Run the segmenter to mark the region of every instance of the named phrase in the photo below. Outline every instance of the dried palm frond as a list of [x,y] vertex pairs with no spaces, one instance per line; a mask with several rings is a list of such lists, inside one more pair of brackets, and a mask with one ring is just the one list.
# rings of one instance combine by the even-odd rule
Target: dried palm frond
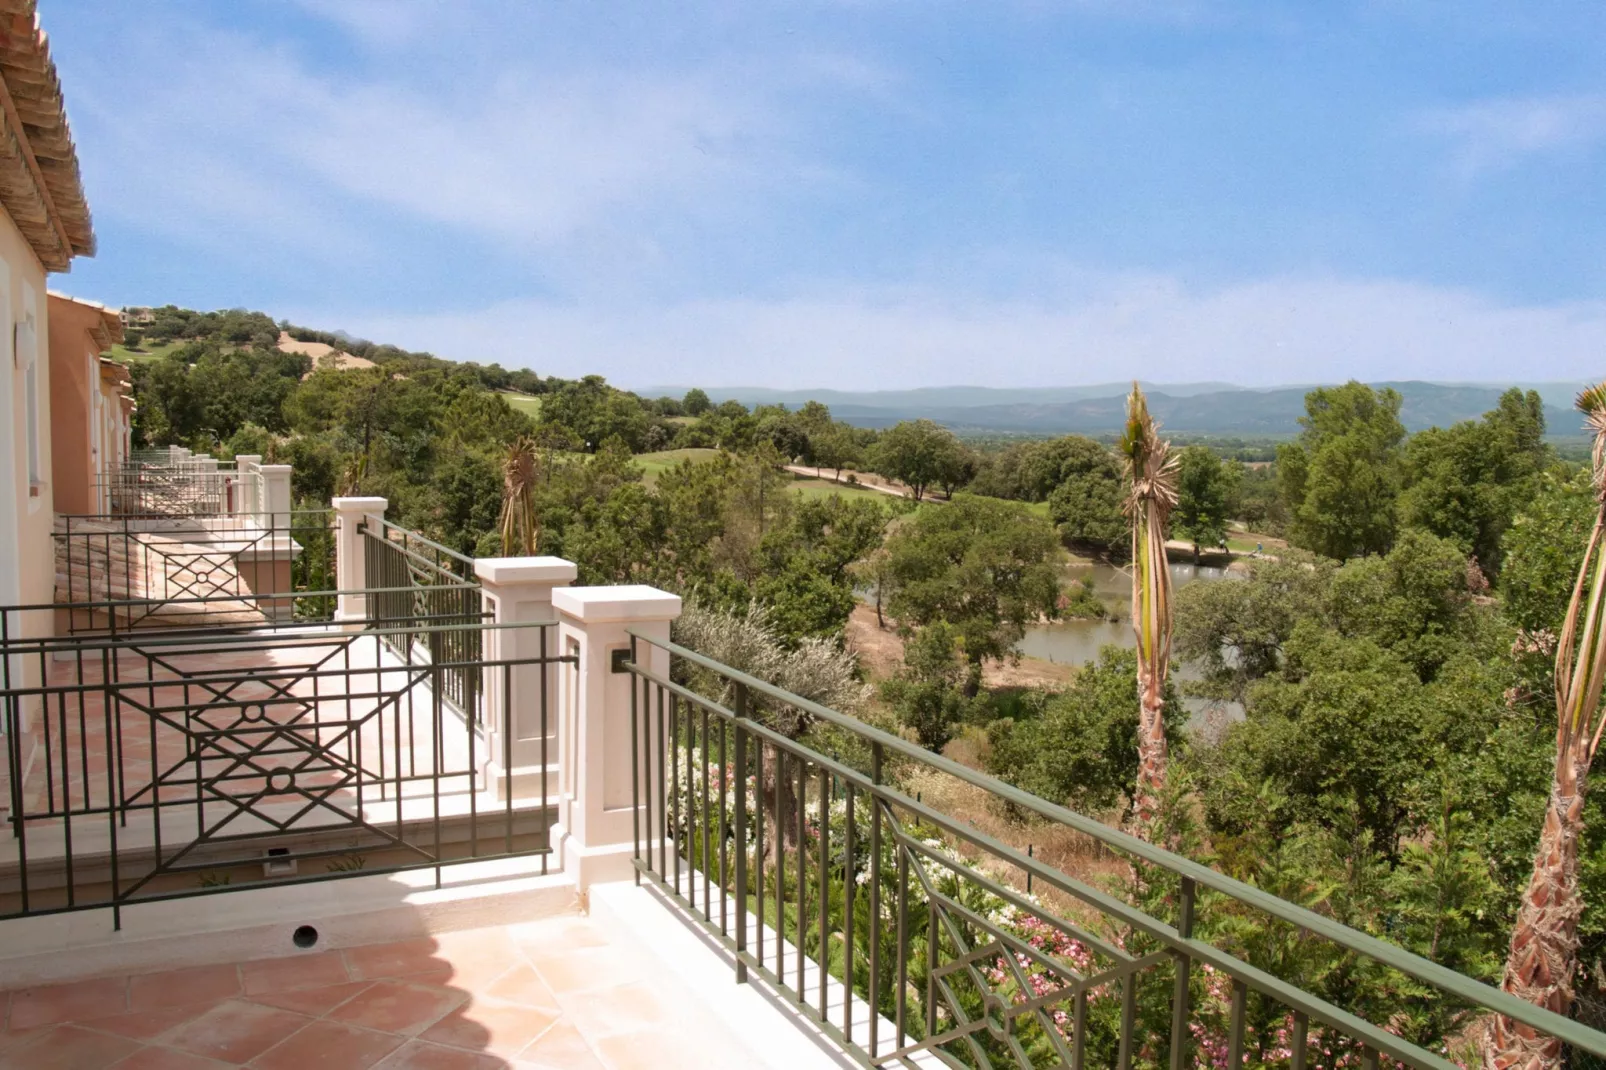
[[534,499],[540,467],[535,443],[529,437],[521,437],[510,445],[503,462],[503,497],[500,521],[500,535],[503,556],[534,555],[538,540],[539,528]]

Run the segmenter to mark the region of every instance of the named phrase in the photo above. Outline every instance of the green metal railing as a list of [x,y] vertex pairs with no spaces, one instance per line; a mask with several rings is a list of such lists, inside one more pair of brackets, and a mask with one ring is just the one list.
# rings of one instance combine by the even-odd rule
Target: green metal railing
[[[1574,1054],[1606,1055],[1606,1035],[1029,793],[672,643],[633,633],[630,672],[637,874],[680,902],[734,954],[736,981],[762,976],[864,1065],[940,1066],[1239,1068],[1249,1064],[1376,1070],[1386,1061],[1439,1070],[1476,1058],[1484,1020],[1500,1013],[1562,1040]],[[1125,860],[1125,872],[1070,873],[1001,840],[952,802],[925,801],[938,781],[960,790],[942,796],[978,798],[1071,832]],[[1339,997],[1335,978],[1399,979],[1395,1006]],[[1289,948],[1321,952],[1322,976],[1302,971]],[[812,723],[806,743],[769,727],[773,713],[777,724]],[[671,672],[660,674],[647,667],[650,645],[669,653]],[[1242,938],[1250,919],[1268,941]]]
[[[512,767],[511,738],[503,732],[498,755],[481,727],[445,710],[447,680],[471,666],[444,658],[400,667],[382,662],[377,646],[401,634],[443,650],[465,645],[444,640],[458,636],[511,628],[537,630],[545,651],[551,622],[434,624],[371,618],[362,632],[284,621],[233,629],[214,626],[87,637],[31,634],[30,618],[53,605],[0,607],[0,733],[10,794],[0,846],[0,918],[110,908],[116,925],[126,905],[248,888],[429,868],[476,860],[539,856],[545,873],[550,809],[544,777],[538,798],[492,791],[487,762]],[[472,663],[474,673],[501,674],[503,693],[509,693],[517,671],[576,660],[542,655]],[[545,739],[550,715],[545,690],[522,700],[538,703],[537,727]]]
[[483,682],[477,665],[482,654],[480,632],[471,628],[451,630],[431,626],[478,623],[485,615],[473,560],[405,528],[380,519],[377,529],[364,521],[362,532],[367,584],[382,591],[369,596],[370,614],[386,621],[417,623],[416,630],[404,626],[391,629],[385,640],[387,647],[410,664],[416,659],[454,666],[443,678],[444,697],[460,711],[478,721],[482,718]]
[[55,598],[67,632],[117,632],[142,628],[182,626],[200,621],[194,617],[330,620],[336,607],[328,590],[334,586],[335,558],[332,509],[300,508],[285,512],[253,514],[213,513],[178,516],[140,516],[116,514],[58,516],[53,535],[58,579]]

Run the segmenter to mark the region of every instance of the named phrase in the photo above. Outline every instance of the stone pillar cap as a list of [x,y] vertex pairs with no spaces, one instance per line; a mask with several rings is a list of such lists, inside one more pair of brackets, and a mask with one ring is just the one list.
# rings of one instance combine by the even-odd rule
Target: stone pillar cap
[[346,497],[336,497],[331,500],[331,504],[334,509],[340,511],[357,511],[370,512],[375,510],[383,512],[388,505],[388,499],[383,497],[361,496],[350,496]]
[[622,585],[618,586],[572,587],[553,591],[553,604],[556,609],[585,623],[674,620],[681,614],[682,601],[679,596],[645,585]]
[[475,559],[474,568],[476,576],[487,584],[502,586],[525,584],[569,583],[577,577],[577,567],[574,563],[555,556],[521,556],[517,557],[483,558]]

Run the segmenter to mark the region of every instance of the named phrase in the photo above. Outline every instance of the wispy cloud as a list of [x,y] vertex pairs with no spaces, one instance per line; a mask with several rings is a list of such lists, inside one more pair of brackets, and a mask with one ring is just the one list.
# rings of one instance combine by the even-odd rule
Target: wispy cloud
[[1579,94],[1488,100],[1453,108],[1431,110],[1420,116],[1420,126],[1428,132],[1446,138],[1455,146],[1460,167],[1471,173],[1504,166],[1529,156],[1575,147],[1606,139],[1606,94]]
[[1579,378],[1599,374],[1600,353],[1606,350],[1606,301],[1545,305],[1505,305],[1468,292],[1402,282],[1327,278],[1274,278],[1221,288],[1191,289],[1166,276],[1083,276],[1075,291],[1033,300],[976,300],[932,289],[872,291],[846,286],[805,298],[765,301],[733,299],[613,307],[519,301],[466,312],[417,316],[373,314],[341,324],[349,330],[462,358],[498,361],[561,376],[598,372],[631,386],[670,382],[868,389],[983,382],[997,386],[1092,383],[1133,376],[1159,381],[1226,380],[1255,386],[1354,377],[1375,380],[1415,377],[1463,381],[1511,379],[1513,354],[1528,354],[1548,378]]

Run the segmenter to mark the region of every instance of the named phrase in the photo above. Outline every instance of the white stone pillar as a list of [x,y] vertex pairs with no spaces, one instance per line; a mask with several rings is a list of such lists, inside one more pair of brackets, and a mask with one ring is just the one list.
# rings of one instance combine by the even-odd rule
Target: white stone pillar
[[291,525],[291,511],[292,507],[291,484],[292,465],[262,465],[260,469],[262,480],[262,497],[259,524],[283,532],[288,539]]
[[[482,603],[489,618],[483,645],[486,714],[488,775],[499,799],[540,799],[544,791],[550,803],[558,802],[559,783],[554,775],[559,759],[560,714],[558,666],[553,664],[501,665],[495,663],[556,656],[559,644],[553,607],[554,589],[566,587],[578,575],[575,563],[549,556],[477,559],[474,571],[482,586]],[[526,625],[550,622],[550,627],[495,627],[499,625]]]
[[[573,876],[582,894],[592,883],[631,877],[637,808],[632,799],[645,800],[646,781],[633,793],[631,781],[631,696],[637,677],[616,667],[616,658],[627,658],[631,643],[629,628],[658,641],[668,641],[671,622],[681,614],[680,597],[645,585],[608,587],[579,587],[554,591],[553,602],[559,614],[559,654],[577,658],[577,664],[561,666],[560,704],[562,709],[559,816],[551,837],[566,872]],[[669,668],[667,651],[642,641],[636,646],[640,664],[667,678]]]
[[237,515],[249,515],[255,513],[259,507],[255,494],[257,482],[255,469],[260,465],[262,459],[260,455],[235,455],[235,471],[232,477],[233,512]]
[[336,587],[339,591],[334,619],[352,629],[359,629],[368,616],[367,596],[362,592],[373,585],[368,582],[366,568],[366,552],[362,527],[367,522],[377,533],[389,502],[384,497],[335,497],[331,504],[335,512]]

